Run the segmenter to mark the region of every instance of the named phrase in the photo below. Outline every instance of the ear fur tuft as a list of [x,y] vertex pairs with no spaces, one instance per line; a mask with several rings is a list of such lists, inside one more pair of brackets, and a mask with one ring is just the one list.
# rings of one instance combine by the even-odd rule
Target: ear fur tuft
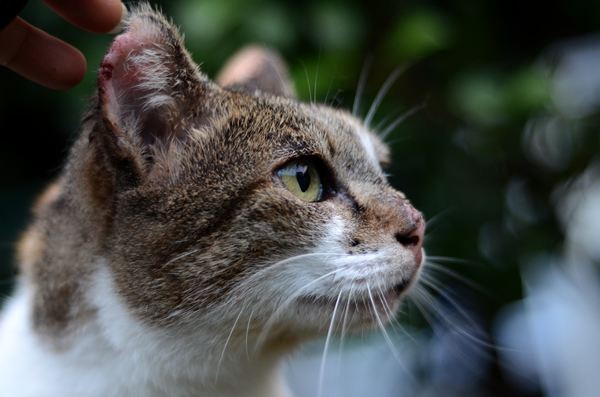
[[132,9],[130,20],[124,33],[116,37],[102,62],[98,79],[100,103],[104,122],[117,138],[117,146],[123,147],[122,139],[139,140],[149,148],[157,142],[169,142],[173,139],[185,139],[185,122],[198,116],[197,104],[205,91],[206,79],[198,72],[197,67],[184,47],[183,42],[176,29],[159,13],[154,11],[147,5],[141,5]]

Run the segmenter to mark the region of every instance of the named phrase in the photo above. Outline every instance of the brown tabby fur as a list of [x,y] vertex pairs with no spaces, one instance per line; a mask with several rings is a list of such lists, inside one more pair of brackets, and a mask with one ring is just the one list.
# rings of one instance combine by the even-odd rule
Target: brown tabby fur
[[[143,75],[138,86],[143,94],[151,91],[143,85],[152,79],[163,79],[161,91],[172,100],[147,113],[141,123],[116,112],[106,85],[120,72],[106,59],[100,71],[98,97],[82,122],[81,135],[71,150],[64,172],[39,200],[34,209],[35,219],[18,246],[23,277],[34,292],[33,324],[36,331],[59,348],[67,348],[81,326],[96,314],[84,297],[99,258],[105,258],[120,297],[136,318],[151,326],[168,327],[183,324],[225,300],[244,295],[237,287],[272,261],[311,251],[325,235],[330,218],[339,215],[353,224],[341,241],[349,254],[371,252],[411,234],[423,220],[401,193],[390,187],[377,161],[357,160],[370,157],[357,132],[368,135],[379,163],[388,163],[388,148],[349,114],[318,105],[301,103],[289,96],[291,85],[280,78],[286,71],[276,67],[277,80],[270,71],[267,83],[260,74],[242,75],[233,71],[220,79],[229,86],[224,88],[207,79],[192,61],[175,29],[160,15],[144,5],[135,12],[129,31],[135,33],[143,23],[152,25],[158,33],[153,45],[166,72],[161,76]],[[277,170],[290,160],[304,155],[318,159],[330,190],[323,202],[305,203],[292,196],[277,175]],[[254,60],[260,73],[273,55],[264,52]],[[119,54],[114,43],[111,52]]]

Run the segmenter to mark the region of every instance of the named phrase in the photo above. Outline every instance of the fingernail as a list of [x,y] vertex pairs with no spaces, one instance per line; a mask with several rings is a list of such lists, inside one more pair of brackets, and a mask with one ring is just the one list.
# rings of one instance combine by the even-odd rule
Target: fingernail
[[127,8],[123,3],[122,6],[122,13],[120,21],[115,28],[114,28],[110,31],[106,33],[108,34],[116,34],[122,32],[127,24],[128,23],[129,15]]

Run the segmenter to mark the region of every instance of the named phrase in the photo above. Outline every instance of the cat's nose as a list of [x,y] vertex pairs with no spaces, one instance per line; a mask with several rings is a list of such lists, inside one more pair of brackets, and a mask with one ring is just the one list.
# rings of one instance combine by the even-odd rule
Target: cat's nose
[[402,231],[395,234],[396,240],[403,246],[414,254],[415,260],[417,267],[420,266],[423,258],[423,253],[422,248],[425,229],[425,223],[423,217],[420,212],[413,208],[412,206],[408,205],[408,217],[411,218],[411,227],[407,230]]

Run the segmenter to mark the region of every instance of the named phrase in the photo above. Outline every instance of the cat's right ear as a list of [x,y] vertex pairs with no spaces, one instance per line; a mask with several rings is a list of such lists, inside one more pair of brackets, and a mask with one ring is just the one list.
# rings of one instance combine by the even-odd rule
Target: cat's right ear
[[116,37],[102,62],[98,78],[98,100],[102,120],[101,137],[110,158],[134,160],[137,168],[145,168],[144,159],[152,159],[154,154],[163,152],[176,140],[186,140],[186,133],[192,125],[202,118],[202,100],[212,84],[198,70],[185,48],[177,30],[159,13],[154,11],[147,5],[134,7],[124,33]]
[[290,97],[295,96],[294,89],[288,74],[287,65],[279,55],[275,52],[266,48],[255,45],[251,45],[242,49],[229,60],[218,75],[216,81],[219,85],[243,90],[247,92],[252,93],[256,90],[279,96],[285,96]]

